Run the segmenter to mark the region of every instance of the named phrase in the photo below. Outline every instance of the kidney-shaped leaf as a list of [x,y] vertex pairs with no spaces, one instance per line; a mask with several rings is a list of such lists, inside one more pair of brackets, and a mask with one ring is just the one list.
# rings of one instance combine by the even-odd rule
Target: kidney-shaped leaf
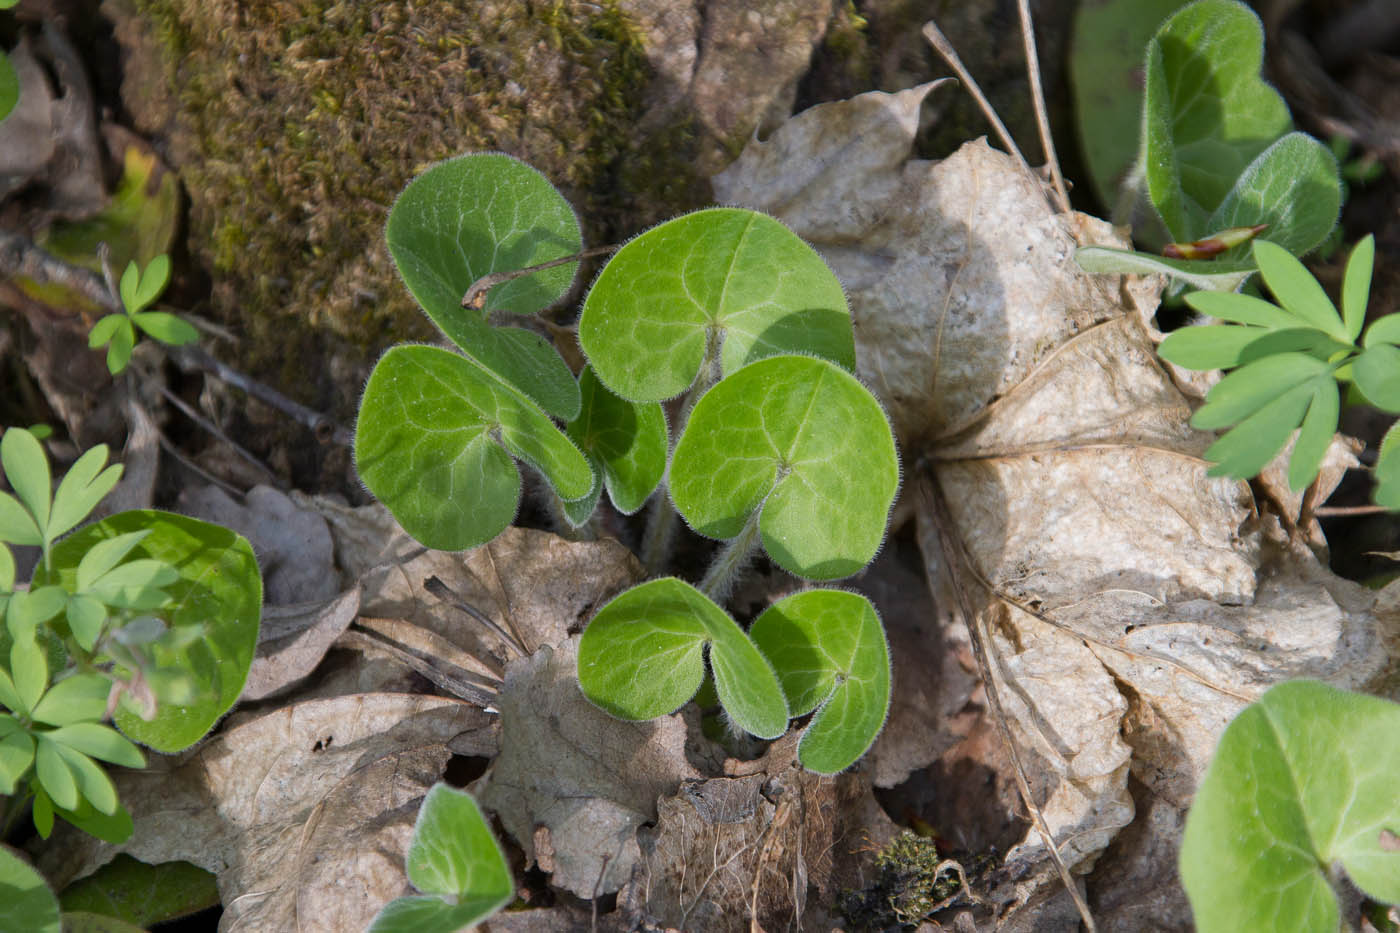
[[585,458],[542,411],[523,396],[461,356],[436,347],[402,346],[390,349],[375,366],[367,385],[357,421],[355,452],[358,470],[366,485],[412,536],[430,548],[459,551],[488,541],[512,522],[520,496],[520,478],[512,454],[538,469],[566,501],[587,496],[594,478]]
[[1148,46],[1145,92],[1142,159],[1149,196],[1175,241],[1192,241],[1211,233],[1207,221],[1255,157],[1292,127],[1283,98],[1260,78],[1264,34],[1257,16],[1244,5],[1230,0],[1200,0],[1177,12],[1163,24]]
[[659,403],[636,403],[620,398],[600,383],[590,365],[579,376],[582,405],[580,417],[568,425],[567,434],[600,468],[612,502],[622,513],[631,514],[639,509],[659,484],[665,469],[668,446],[667,424]]
[[84,555],[100,542],[138,531],[150,532],[130,554],[131,558],[159,560],[174,567],[180,578],[164,586],[172,601],[160,613],[173,629],[199,625],[201,636],[181,647],[168,647],[159,642],[148,646],[155,667],[184,671],[195,683],[195,698],[187,705],[161,703],[154,719],[148,722],[123,704],[116,710],[115,721],[126,735],[161,752],[181,751],[202,737],[238,698],[247,677],[257,642],[262,601],[262,583],[255,555],[247,540],[227,528],[179,515],[153,510],[134,510],[120,513],[83,528],[57,545],[53,553],[53,575],[70,591],[76,588],[77,569]]
[[811,590],[787,597],[763,612],[753,623],[749,636],[774,666],[795,717],[821,707],[804,734],[797,751],[805,768],[823,774],[835,774],[852,765],[873,743],[885,721],[891,699],[891,668],[886,638],[876,610],[866,598],[855,593],[833,590]]
[[670,487],[677,510],[700,533],[723,540],[737,536],[755,509],[761,509],[760,528],[765,549],[776,562],[794,574],[812,579],[834,579],[856,573],[875,556],[900,479],[892,431],[878,402],[853,376],[829,362],[809,357],[780,356],[753,363],[716,385],[697,403],[672,460]]
[[1225,731],[1188,815],[1180,858],[1180,872],[1201,933],[1257,929],[1283,932],[1338,929],[1339,907],[1327,876],[1338,862],[1358,887],[1376,900],[1400,904],[1400,852],[1392,841],[1400,834],[1400,754],[1400,705],[1373,697],[1345,692],[1318,682],[1298,681],[1276,685],[1238,716]]
[[578,669],[580,687],[587,698],[608,713],[626,720],[645,720],[672,713],[695,695],[705,674],[704,649],[709,645],[709,659],[720,701],[735,725],[758,738],[773,739],[785,732],[788,719],[787,703],[771,665],[725,611],[694,587],[674,577],[646,582],[617,596],[595,615],[580,639]]
[[809,352],[854,370],[854,339],[849,312],[840,283],[817,253],[778,221],[753,211],[718,207],[676,218],[641,235],[620,249],[600,274],[585,302],[579,324],[579,341],[602,382],[619,395],[638,401],[660,401],[682,393],[694,382],[708,353],[718,346],[723,376],[757,359],[782,353]]
[[508,281],[488,291],[483,310],[461,308],[462,297],[477,280],[492,273],[513,271],[576,254],[582,245],[578,221],[570,205],[540,172],[511,157],[500,153],[467,154],[435,165],[411,181],[392,207],[385,231],[390,252],[411,293],[438,327],[469,356],[557,416],[570,419],[577,414],[579,399],[571,374],[553,346],[539,336],[519,328],[494,328],[485,319],[493,311],[533,314],[560,298],[571,286],[578,264],[568,263]]

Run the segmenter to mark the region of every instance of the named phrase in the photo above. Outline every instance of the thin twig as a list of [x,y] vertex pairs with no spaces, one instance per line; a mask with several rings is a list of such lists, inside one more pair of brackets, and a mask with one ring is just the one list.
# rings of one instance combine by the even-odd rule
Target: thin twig
[[25,236],[11,231],[0,230],[0,279],[28,278],[39,284],[59,284],[72,289],[94,304],[111,311],[120,312],[122,307],[115,293],[109,289],[101,276],[88,269],[68,262],[52,255],[35,244]]
[[1096,926],[1088,908],[1059,852],[1043,813],[1032,796],[1019,749],[1010,729],[1009,721],[1001,702],[988,650],[978,617],[973,610],[962,577],[961,552],[954,542],[952,517],[934,471],[926,464],[923,469],[924,481],[919,484],[920,493],[929,498],[935,528],[957,601],[957,610],[963,619],[980,672],[991,713],[1011,759],[1016,784],[1034,824],[1065,887],[1073,900],[1088,933],[1096,933]]
[[1038,131],[1060,211],[1067,214],[1071,209],[1070,204],[1050,130],[1048,114],[1041,77],[1029,0],[1017,0],[1027,67]]
[[426,591],[468,615],[492,631],[509,646],[515,649],[521,657],[528,656],[529,652],[518,638],[505,630],[474,606],[455,593],[448,585],[435,575],[431,575],[423,581],[423,586]]
[[487,292],[496,286],[521,277],[569,263],[610,253],[618,249],[617,244],[586,249],[572,255],[516,270],[492,273],[482,277],[472,284],[462,298],[461,307],[480,310],[484,307]]
[[1383,514],[1392,511],[1384,506],[1374,505],[1344,506],[1320,506],[1313,510],[1313,517],[1319,518],[1360,517]]
[[1034,171],[1021,152],[1005,126],[981,90],[975,79],[962,63],[955,50],[932,20],[923,25],[922,33],[927,40],[957,74],[981,109],[985,117],[995,130],[1002,143],[1022,165],[1027,172],[1034,176]]
[[212,421],[202,415],[191,406],[165,386],[157,382],[155,387],[168,401],[202,428],[228,446],[241,458],[251,464],[269,478],[272,483],[284,491],[290,487],[249,451],[230,438]]

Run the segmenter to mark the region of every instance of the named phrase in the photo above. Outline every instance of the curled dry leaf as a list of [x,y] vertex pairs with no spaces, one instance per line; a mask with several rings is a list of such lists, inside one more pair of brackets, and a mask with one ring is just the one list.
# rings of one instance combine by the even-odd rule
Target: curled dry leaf
[[276,693],[306,677],[320,662],[328,650],[355,619],[360,606],[360,592],[358,586],[327,601],[286,607],[268,606],[264,608],[256,653],[241,697],[243,701],[263,699]]
[[499,703],[502,730],[501,752],[478,791],[482,804],[496,813],[505,828],[523,848],[527,858],[552,873],[552,883],[586,899],[616,891],[631,877],[640,857],[636,831],[643,823],[656,820],[657,797],[673,793],[683,781],[702,777],[686,758],[687,727],[680,714],[642,722],[616,720],[587,701],[578,688],[576,636],[553,648],[546,646],[508,665]]
[[421,797],[439,779],[453,748],[466,754],[489,755],[496,753],[495,717],[456,700],[398,694],[372,694],[306,702],[284,708],[238,726],[211,740],[185,761],[153,756],[148,770],[115,775],[120,797],[135,819],[136,831],[127,843],[115,847],[75,831],[46,849],[45,873],[57,887],[94,870],[122,851],[151,864],[183,859],[216,874],[225,910],[219,930],[364,929],[383,903],[408,891],[402,862]]
[[[1084,275],[1073,262],[1074,233],[1108,244],[1112,232],[1093,218],[1057,216],[1049,208],[1041,186],[1010,159],[976,140],[937,164],[908,158],[926,86],[897,94],[871,94],[810,109],[746,151],[714,184],[720,199],[769,211],[815,245],[847,286],[856,328],[860,373],[889,407],[913,471],[921,539],[934,593],[951,594],[950,562],[956,562],[992,656],[1002,699],[1036,798],[1066,861],[1083,873],[1135,814],[1127,776],[1135,775],[1152,818],[1114,852],[1119,865],[1090,880],[1089,898],[1108,907],[1104,928],[1129,928],[1127,886],[1174,874],[1172,833],[1226,722],[1248,701],[1279,680],[1308,676],[1358,690],[1383,683],[1398,635],[1394,606],[1329,572],[1258,520],[1247,485],[1208,477],[1201,455],[1212,438],[1188,427],[1191,406],[1158,361],[1140,308],[1126,306],[1114,281]],[[1033,877],[1050,880],[1043,843],[1033,830],[1007,860],[1021,884],[995,899],[1008,906],[1037,902]],[[932,502],[940,497],[957,552],[942,553]],[[1129,302],[1149,301],[1153,283],[1133,282],[1125,290]],[[1157,904],[1165,912],[1185,906],[1178,888]]]

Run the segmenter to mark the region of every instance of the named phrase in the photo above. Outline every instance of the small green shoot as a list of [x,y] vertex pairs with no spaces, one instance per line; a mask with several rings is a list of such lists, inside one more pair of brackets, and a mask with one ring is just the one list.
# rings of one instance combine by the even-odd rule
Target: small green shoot
[[514,884],[503,854],[474,799],[468,793],[440,783],[430,789],[420,809],[406,858],[408,879],[424,895],[400,897],[388,903],[375,918],[368,930],[372,933],[456,933],[488,918],[514,899]]
[[1207,403],[1192,417],[1192,426],[1206,430],[1233,427],[1205,453],[1216,465],[1211,474],[1247,478],[1254,476],[1282,449],[1295,429],[1300,429],[1289,464],[1289,486],[1299,491],[1313,481],[1337,427],[1341,401],[1338,381],[1353,382],[1366,401],[1387,412],[1400,414],[1400,313],[1377,319],[1362,335],[1374,259],[1374,239],[1367,236],[1354,249],[1345,270],[1340,314],[1318,283],[1288,251],[1266,240],[1254,243],[1254,258],[1277,303],[1246,295],[1202,291],[1189,294],[1186,301],[1194,310],[1227,323],[1183,328],[1171,333],[1158,349],[1162,358],[1189,369],[1235,368],[1207,394]]
[[1200,933],[1266,930],[1283,933],[1339,929],[1340,917],[1334,884],[1340,869],[1362,891],[1377,901],[1400,905],[1400,743],[1400,705],[1378,698],[1345,692],[1318,682],[1298,681],[1276,685],[1240,714],[1225,730],[1188,814],[1180,857],[1180,871]]
[[197,341],[198,333],[192,325],[172,313],[146,310],[168,285],[171,267],[169,256],[163,254],[156,257],[140,272],[135,262],[128,263],[118,286],[125,313],[110,314],[98,321],[89,334],[89,347],[95,349],[107,345],[107,363],[110,373],[115,376],[126,369],[135,344],[137,329],[166,345],[179,346]]

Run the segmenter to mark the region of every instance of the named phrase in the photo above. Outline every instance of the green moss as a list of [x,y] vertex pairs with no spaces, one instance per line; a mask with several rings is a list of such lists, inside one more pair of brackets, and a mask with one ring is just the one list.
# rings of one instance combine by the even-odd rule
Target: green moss
[[[529,161],[566,192],[584,219],[591,243],[633,233],[657,214],[695,204],[698,188],[684,167],[685,151],[657,152],[654,140],[637,140],[634,126],[650,75],[638,32],[613,1],[395,0],[367,4],[336,0],[133,0],[166,52],[167,77],[178,98],[169,138],[170,154],[190,194],[190,251],[212,273],[214,313],[248,337],[240,363],[313,403],[353,412],[355,386],[335,386],[320,366],[321,385],[309,387],[307,359],[292,359],[284,348],[310,335],[363,362],[394,340],[433,339],[435,332],[400,284],[384,246],[383,227],[389,207],[408,179],[433,162],[468,150],[502,150]],[[665,127],[659,139],[684,138],[687,130]],[[678,198],[659,210],[653,206],[673,193]]]
[[[950,900],[961,892],[962,881],[952,862],[939,854],[935,840],[905,830],[877,853],[875,860],[877,874],[873,883],[864,890],[847,893],[842,904],[843,912],[856,930],[895,930],[915,927],[933,911],[951,905]],[[970,875],[990,867],[995,860],[982,857],[964,869]]]

